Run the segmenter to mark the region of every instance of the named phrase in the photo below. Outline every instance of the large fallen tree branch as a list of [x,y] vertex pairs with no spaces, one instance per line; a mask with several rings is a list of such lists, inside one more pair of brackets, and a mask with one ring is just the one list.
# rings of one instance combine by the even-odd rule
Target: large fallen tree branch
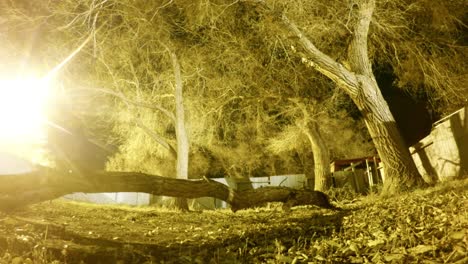
[[24,174],[10,175],[0,175],[0,210],[11,210],[35,203],[53,199],[75,192],[93,193],[110,192],[142,192],[157,195],[187,198],[212,197],[225,201],[230,204],[233,211],[262,205],[267,202],[282,202],[288,207],[299,205],[314,205],[330,209],[334,208],[329,202],[325,194],[316,191],[306,190],[299,190],[283,187],[266,187],[242,192],[238,192],[221,183],[206,178],[198,180],[186,180],[170,178],[135,172],[103,172],[105,171],[82,173],[68,173],[48,168],[41,167],[36,171]]

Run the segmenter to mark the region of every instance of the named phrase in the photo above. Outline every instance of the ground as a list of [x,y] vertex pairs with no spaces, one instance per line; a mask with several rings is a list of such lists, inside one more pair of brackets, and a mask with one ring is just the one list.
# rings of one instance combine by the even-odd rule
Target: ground
[[287,213],[276,205],[232,213],[228,210],[200,211],[184,213],[153,207],[134,207],[94,205],[56,200],[34,205],[22,210],[0,214],[0,263],[247,263],[468,263],[468,180],[461,180],[390,198],[384,198],[374,195],[334,201],[344,210],[336,211],[311,207],[296,207]]

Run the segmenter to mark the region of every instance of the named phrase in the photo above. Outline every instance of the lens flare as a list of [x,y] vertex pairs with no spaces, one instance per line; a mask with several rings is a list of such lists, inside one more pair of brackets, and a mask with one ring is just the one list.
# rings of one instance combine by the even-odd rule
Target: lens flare
[[45,137],[46,109],[49,93],[48,83],[42,79],[32,79],[4,80],[0,80],[0,141],[3,145],[17,143],[17,142],[26,143],[37,142]]

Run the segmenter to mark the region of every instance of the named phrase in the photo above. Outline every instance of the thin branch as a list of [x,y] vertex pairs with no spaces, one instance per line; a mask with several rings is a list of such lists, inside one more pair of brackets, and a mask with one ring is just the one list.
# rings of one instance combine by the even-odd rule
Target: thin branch
[[173,146],[171,145],[163,138],[155,132],[143,124],[140,120],[136,119],[134,120],[136,124],[139,128],[140,128],[148,135],[154,140],[169,151],[171,155],[174,159],[177,159],[177,153]]
[[42,78],[45,80],[49,80],[55,77],[60,70],[78,54],[95,35],[105,24],[105,22],[101,27],[89,34],[89,36],[84,40],[80,46],[76,48],[73,52],[69,54],[69,56],[62,61],[46,74],[47,75]]
[[176,120],[176,119],[175,115],[173,113],[161,106],[156,104],[151,104],[143,102],[137,101],[132,100],[127,98],[126,96],[121,93],[119,93],[112,91],[108,89],[99,89],[100,92],[107,94],[112,95],[121,99],[127,103],[134,105],[134,106],[143,107],[159,111],[166,115],[174,124]]
[[[135,118],[134,117],[134,121],[138,127],[139,127],[148,135],[154,140],[169,151],[172,157],[173,156],[176,160],[177,158],[177,152],[172,145],[171,145],[162,137],[155,132],[150,129],[142,123],[139,119]],[[99,91],[104,93],[113,95],[123,100],[125,103],[130,104],[137,106],[147,107],[148,108],[160,110],[166,110],[163,108],[161,109],[155,108],[155,106],[144,103],[141,103],[130,100],[127,98],[121,93],[117,93],[107,89],[99,89]],[[175,121],[175,117],[171,120]],[[173,114],[169,112],[169,113],[173,115]]]
[[155,12],[154,11],[153,15],[149,21],[152,22],[157,14],[158,14],[159,10],[160,10],[170,5],[171,3],[172,5],[173,0],[169,0],[168,2],[164,4],[157,8]]

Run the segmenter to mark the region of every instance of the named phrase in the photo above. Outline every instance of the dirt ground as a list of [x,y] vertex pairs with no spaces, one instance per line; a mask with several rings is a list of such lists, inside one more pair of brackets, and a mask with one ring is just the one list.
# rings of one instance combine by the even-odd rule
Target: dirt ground
[[200,211],[185,213],[164,209],[147,207],[102,206],[56,200],[32,206],[24,211],[0,215],[0,247],[9,250],[10,254],[32,259],[55,259],[68,263],[78,263],[82,261],[86,263],[151,263],[236,263],[261,262],[274,257],[282,247],[291,247],[299,239],[309,239],[315,235],[323,236],[339,229],[342,213],[310,207],[296,208],[287,214],[279,208],[262,208],[255,210],[246,210],[234,213],[228,210],[208,211]]
[[152,207],[107,206],[57,200],[37,204],[15,212],[0,213],[0,263],[172,263],[426,263],[468,263],[468,180],[461,180],[391,198],[384,198],[374,195],[335,202],[344,210],[336,211],[311,207],[295,207],[289,212],[284,212],[279,204],[233,213],[228,210],[181,212]]

